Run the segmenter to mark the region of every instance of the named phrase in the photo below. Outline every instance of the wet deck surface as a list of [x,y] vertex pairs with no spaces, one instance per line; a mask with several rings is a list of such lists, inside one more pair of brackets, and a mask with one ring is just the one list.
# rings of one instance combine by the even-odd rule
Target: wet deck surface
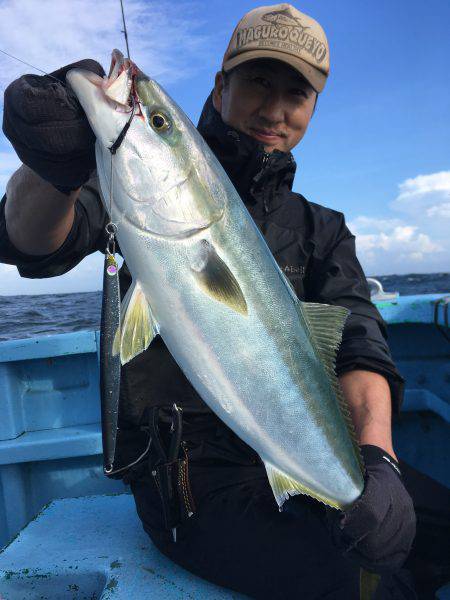
[[228,600],[244,600],[244,597],[207,583],[175,565],[159,553],[143,530],[135,510],[133,496],[123,494],[114,496],[101,496],[56,500],[37,516],[0,555],[0,600],[105,600],[162,598],[169,600],[191,599]]
[[[245,597],[217,587],[194,576],[175,565],[160,554],[143,531],[135,510],[133,497],[126,494],[111,496],[101,496],[56,500],[41,512],[0,555],[0,600],[141,600],[152,598],[168,600],[245,600]],[[450,600],[450,584],[438,592],[438,600]]]

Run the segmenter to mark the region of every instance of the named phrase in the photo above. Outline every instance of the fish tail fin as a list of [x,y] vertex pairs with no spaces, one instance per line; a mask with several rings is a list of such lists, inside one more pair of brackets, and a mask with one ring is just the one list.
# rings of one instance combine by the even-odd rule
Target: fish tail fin
[[336,508],[341,508],[336,502],[315,492],[306,486],[281,471],[268,462],[264,462],[268,478],[277,503],[280,509],[286,500],[291,496],[302,494],[307,495],[316,499],[329,506]]

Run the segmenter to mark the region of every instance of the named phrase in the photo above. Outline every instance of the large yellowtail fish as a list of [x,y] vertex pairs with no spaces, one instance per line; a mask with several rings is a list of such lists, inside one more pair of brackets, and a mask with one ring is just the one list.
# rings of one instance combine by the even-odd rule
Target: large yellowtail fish
[[[119,344],[122,365],[144,350],[158,333],[200,396],[220,418],[260,455],[279,506],[292,494],[307,494],[333,507],[346,508],[363,492],[363,479],[359,454],[353,438],[349,416],[334,371],[335,355],[348,312],[345,308],[299,301],[221,165],[185,114],[158,84],[114,50],[110,77],[103,79],[87,71],[73,70],[66,77],[81,103],[96,136],[97,169],[106,208],[117,225],[117,239],[134,281],[123,302]],[[135,104],[135,114],[125,135],[121,135],[130,118],[131,104]],[[109,150],[120,136],[121,143],[113,157]]]

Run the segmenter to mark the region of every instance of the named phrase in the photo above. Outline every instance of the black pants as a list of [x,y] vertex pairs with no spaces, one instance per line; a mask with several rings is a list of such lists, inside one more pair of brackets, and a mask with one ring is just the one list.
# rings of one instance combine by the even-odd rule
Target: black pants
[[[359,567],[339,554],[331,543],[326,524],[324,505],[304,496],[295,496],[285,503],[283,511],[279,512],[263,466],[255,453],[229,430],[220,425],[192,435],[189,445],[189,477],[196,508],[195,514],[178,527],[176,544],[164,526],[160,500],[155,484],[148,469],[131,483],[138,513],[145,530],[162,553],[187,570],[211,582],[258,599],[302,599],[359,600]],[[414,500],[418,517],[418,532],[414,548],[406,565],[399,573],[382,578],[377,595],[380,600],[433,599],[435,590],[450,577],[448,567],[450,560],[450,490],[403,464],[405,483]]]

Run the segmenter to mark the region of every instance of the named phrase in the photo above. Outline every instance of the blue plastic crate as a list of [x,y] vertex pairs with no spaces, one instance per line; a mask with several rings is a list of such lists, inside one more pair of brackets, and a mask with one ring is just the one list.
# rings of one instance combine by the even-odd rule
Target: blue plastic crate
[[125,486],[119,481],[109,480],[103,475],[100,418],[98,353],[99,341],[98,332],[81,332],[5,342],[0,343],[0,388],[3,392],[1,401],[3,418],[0,422],[0,547],[6,543],[47,503],[55,498],[71,497],[125,491]]
[[3,392],[2,399],[2,412],[4,416],[0,422],[0,440],[14,439],[27,432],[98,423],[100,419],[98,395],[99,385],[98,354],[98,333],[91,331],[80,332],[27,339],[5,341],[0,343],[0,385]]

